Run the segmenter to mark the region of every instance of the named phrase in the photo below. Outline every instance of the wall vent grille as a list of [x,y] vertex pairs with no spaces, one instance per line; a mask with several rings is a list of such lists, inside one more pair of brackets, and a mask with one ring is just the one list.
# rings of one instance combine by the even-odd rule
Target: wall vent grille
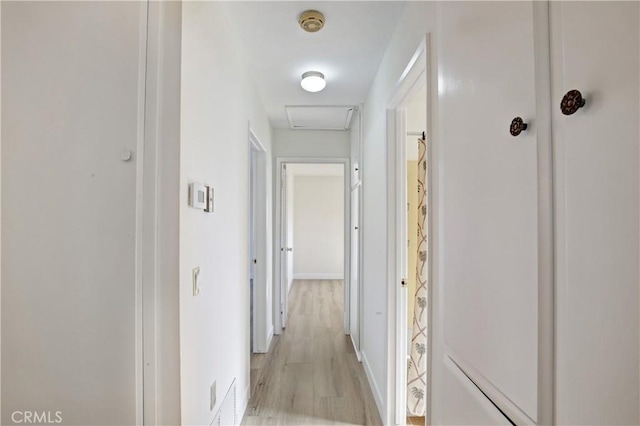
[[223,399],[211,425],[214,426],[235,426],[239,425],[237,413],[237,403],[236,382],[235,377],[225,396]]

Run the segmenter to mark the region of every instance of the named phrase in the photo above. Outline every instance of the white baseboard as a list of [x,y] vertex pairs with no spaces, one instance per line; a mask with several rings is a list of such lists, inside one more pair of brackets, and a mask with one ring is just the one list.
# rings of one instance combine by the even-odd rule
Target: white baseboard
[[274,332],[273,325],[271,325],[265,337],[266,342],[265,347],[255,348],[254,349],[253,353],[268,353],[273,336]]
[[350,337],[354,351],[356,355],[358,361],[361,362],[362,362],[362,360],[360,352],[357,348],[355,343],[353,340],[353,335],[350,335]]
[[265,350],[265,352],[266,354],[269,350],[274,334],[274,330],[273,325],[270,325],[269,330],[267,336],[267,342]]
[[297,273],[299,274],[294,274],[293,279],[304,280],[344,280],[344,274],[341,273],[337,274],[330,274],[318,273],[314,274],[302,273]]
[[384,419],[384,405],[381,392],[379,387],[373,376],[372,370],[364,352],[365,351],[361,351],[361,358],[363,367],[375,400],[378,411],[381,419]]

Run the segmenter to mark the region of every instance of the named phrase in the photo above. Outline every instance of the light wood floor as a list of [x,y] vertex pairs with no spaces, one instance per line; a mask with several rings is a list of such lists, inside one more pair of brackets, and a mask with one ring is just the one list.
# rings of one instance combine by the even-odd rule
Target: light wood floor
[[253,354],[251,360],[251,397],[242,425],[382,425],[377,409],[362,366],[357,360],[349,336],[345,336],[343,330],[343,280],[295,280],[289,296],[289,312],[286,330],[281,336],[275,336],[268,354]]

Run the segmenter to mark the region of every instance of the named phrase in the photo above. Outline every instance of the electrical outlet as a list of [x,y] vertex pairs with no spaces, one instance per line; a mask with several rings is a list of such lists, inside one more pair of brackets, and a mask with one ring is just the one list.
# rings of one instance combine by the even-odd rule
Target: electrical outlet
[[210,389],[210,411],[214,411],[213,410],[216,404],[216,381],[214,381]]

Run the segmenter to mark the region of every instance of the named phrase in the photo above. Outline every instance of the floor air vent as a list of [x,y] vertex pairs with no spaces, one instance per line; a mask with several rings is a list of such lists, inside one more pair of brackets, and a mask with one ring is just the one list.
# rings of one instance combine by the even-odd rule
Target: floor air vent
[[223,400],[211,424],[213,426],[233,426],[240,425],[237,416],[237,409],[236,386],[236,380],[234,379]]

